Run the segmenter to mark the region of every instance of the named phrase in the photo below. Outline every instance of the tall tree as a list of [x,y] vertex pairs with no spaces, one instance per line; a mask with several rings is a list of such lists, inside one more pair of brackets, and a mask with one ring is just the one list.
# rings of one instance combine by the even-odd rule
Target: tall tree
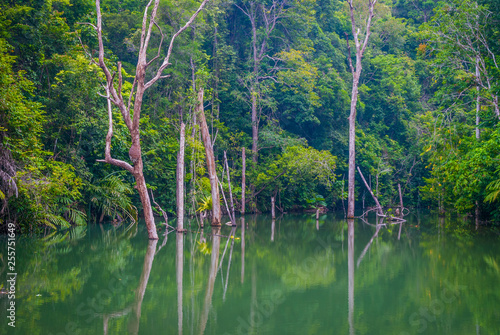
[[462,100],[468,93],[476,98],[476,115],[481,102],[491,106],[496,116],[500,120],[500,111],[497,90],[499,83],[497,74],[500,69],[496,60],[496,56],[491,47],[491,42],[486,34],[486,28],[491,22],[491,12],[476,2],[457,0],[446,4],[437,10],[435,15],[430,22],[422,26],[422,34],[426,41],[421,48],[431,56],[431,62],[435,77],[445,78],[448,85],[442,85],[441,91],[448,90],[446,99],[440,101],[450,102],[452,106],[457,102]]
[[[347,0],[349,8],[353,39],[355,44],[355,50],[356,62],[353,64],[350,53],[350,46],[348,41],[349,56],[348,57],[349,64],[353,78],[349,122],[349,163],[348,170],[348,209],[347,218],[354,218],[355,198],[355,137],[356,115],[356,108],[358,96],[358,87],[362,69],[362,59],[367,46],[371,31],[372,22],[374,15],[374,7],[378,0],[368,0],[368,14],[364,22],[365,26],[361,26],[359,21],[363,21],[360,17],[356,17],[360,10],[361,3],[355,3],[355,0]],[[361,33],[361,29],[363,29],[364,37]]]
[[220,207],[220,200],[218,180],[216,171],[215,158],[213,148],[213,143],[211,139],[206,120],[203,106],[204,94],[203,86],[198,89],[197,98],[198,100],[195,111],[199,120],[200,130],[205,148],[207,164],[207,171],[209,176],[212,200],[212,226],[219,226],[221,222],[221,217],[222,215]]
[[[132,173],[136,182],[135,188],[138,190],[143,208],[149,239],[158,239],[152,208],[144,176],[140,137],[140,119],[144,92],[160,79],[168,77],[162,73],[169,66],[174,42],[177,36],[189,27],[209,0],[203,0],[199,7],[182,28],[177,31],[172,37],[166,54],[161,64],[150,79],[146,80],[146,71],[154,62],[160,58],[164,36],[160,28],[161,38],[156,56],[149,60],[147,58],[147,53],[152,33],[154,27],[159,27],[156,20],[160,0],[150,0],[144,11],[140,39],[140,43],[135,76],[127,103],[122,94],[123,83],[121,62],[118,62],[116,73],[112,73],[104,61],[104,47],[102,33],[102,18],[100,0],[96,0],[97,26],[93,26],[97,33],[99,46],[99,65],[104,73],[106,80],[106,90],[108,102],[109,128],[106,138],[105,159],[99,161],[120,167]],[[132,144],[128,154],[133,165],[111,157],[111,141],[113,134],[112,108],[111,103],[117,106],[130,133]],[[118,78],[118,87],[114,87],[116,74]]]
[[285,16],[286,11],[285,7],[287,0],[274,0],[268,5],[262,2],[252,0],[250,1],[236,5],[250,21],[251,25],[251,67],[249,76],[245,84],[249,94],[251,109],[252,139],[252,161],[256,164],[258,157],[259,124],[264,101],[262,101],[263,91],[262,83],[267,80],[272,78],[272,72],[276,70],[273,66],[264,69],[263,65],[265,59],[272,59],[268,53],[270,40],[275,29],[280,20]]

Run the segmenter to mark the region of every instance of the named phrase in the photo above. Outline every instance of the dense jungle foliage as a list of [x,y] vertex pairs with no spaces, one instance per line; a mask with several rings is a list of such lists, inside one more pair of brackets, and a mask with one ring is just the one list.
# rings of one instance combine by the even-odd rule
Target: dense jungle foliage
[[[228,156],[233,195],[238,209],[241,205],[242,148],[247,148],[247,212],[268,212],[272,195],[280,211],[306,210],[321,204],[342,211],[347,188],[348,122],[352,77],[348,61],[352,33],[347,3],[341,0],[211,0],[192,26],[176,39],[167,78],[158,81],[144,96],[140,127],[145,179],[157,202],[170,214],[175,213],[176,167],[181,119],[187,124],[186,165],[186,203],[188,215],[209,207],[210,186],[205,165],[205,153],[194,114],[194,80],[203,74],[205,81],[205,110],[214,144],[219,177],[228,196],[229,191],[223,163],[224,151]],[[442,212],[479,213],[483,221],[498,221],[500,186],[500,134],[498,101],[500,74],[496,56],[500,54],[500,4],[494,0],[467,1],[459,0],[388,0],[377,2],[370,41],[364,57],[357,112],[357,163],[383,205],[399,204],[398,183],[403,191],[405,206],[434,208]],[[141,209],[133,178],[127,171],[95,160],[103,158],[108,122],[103,73],[97,64],[97,36],[91,25],[96,23],[95,1],[85,0],[0,0],[0,191],[2,223],[15,222],[22,231],[36,231],[44,227],[61,228],[92,222],[137,217]],[[123,93],[126,97],[132,86],[145,1],[102,0],[105,55],[109,68],[122,61]],[[151,36],[152,46],[160,43],[160,30],[168,37],[178,30],[198,7],[198,1],[161,0],[157,25]],[[115,157],[129,162],[130,135],[116,108],[111,153]],[[251,158],[252,134],[251,105],[255,98],[258,115],[258,156]],[[356,188],[358,208],[372,205],[372,199],[359,179]],[[355,1],[362,20],[365,0]],[[169,43],[167,39],[159,52],[163,56]],[[150,46],[149,59],[159,51]]]

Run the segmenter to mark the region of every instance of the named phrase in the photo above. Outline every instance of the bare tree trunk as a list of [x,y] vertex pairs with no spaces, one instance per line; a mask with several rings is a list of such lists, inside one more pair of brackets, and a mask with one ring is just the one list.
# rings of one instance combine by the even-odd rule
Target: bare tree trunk
[[271,198],[271,209],[272,219],[275,219],[275,198],[273,195]]
[[252,93],[252,113],[251,117],[252,127],[252,161],[257,164],[258,158],[258,126],[257,105],[257,101],[256,92],[252,90],[251,95]]
[[243,147],[242,150],[242,186],[241,205],[241,215],[245,215],[245,209],[246,201],[245,197],[246,187],[246,158],[245,147]]
[[209,176],[211,188],[212,202],[212,225],[217,226],[221,224],[221,220],[220,197],[218,189],[218,181],[216,172],[214,152],[213,151],[213,145],[211,142],[210,136],[204,112],[203,101],[204,89],[200,88],[198,92],[198,103],[196,107],[196,112],[198,116],[200,125],[200,130],[204,144],[205,148],[207,164],[207,169]]
[[252,28],[252,40],[253,62],[253,82],[251,86],[250,92],[251,96],[251,111],[252,133],[252,161],[257,164],[258,156],[258,121],[259,121],[257,113],[258,112],[257,105],[257,94],[260,93],[256,90],[258,85],[258,71],[260,64],[260,59],[258,55],[257,46],[257,28],[256,17],[255,4],[253,1],[251,4],[251,12],[254,16],[249,18],[251,22]]
[[401,190],[401,186],[398,182],[398,189],[400,201],[400,215],[402,219],[403,216],[403,199]]
[[[351,106],[349,120],[349,150],[348,173],[348,209],[347,218],[354,218],[355,202],[355,136],[356,114],[356,108],[358,91],[359,75],[358,70],[353,75],[353,82],[351,102]],[[361,68],[359,68],[359,72],[361,72]],[[361,67],[361,61],[360,64]]]
[[[480,138],[480,132],[479,128],[480,118],[479,114],[480,110],[480,89],[479,85],[480,84],[476,84],[477,97],[476,98],[476,126],[475,131],[476,139],[479,140]],[[476,81],[479,83],[480,78],[479,65],[479,56],[476,56],[476,69],[475,67],[476,73],[475,71]]]
[[184,219],[184,170],[185,138],[185,125],[181,120],[179,152],[177,159],[177,190],[176,194],[177,198],[177,231],[180,232],[184,231],[184,225],[183,227]]
[[149,195],[147,191],[147,187],[144,176],[142,172],[142,158],[140,161],[141,168],[137,170],[141,171],[134,175],[136,182],[136,188],[140,196],[141,202],[143,207],[144,215],[148,232],[149,239],[157,240],[158,238],[156,227],[154,220],[154,217],[150,200]]
[[364,40],[361,44],[359,38],[360,29],[356,25],[355,16],[354,14],[355,8],[352,0],[347,0],[350,10],[351,26],[356,49],[356,63],[353,67],[351,56],[349,41],[347,41],[347,44],[349,52],[348,60],[353,77],[349,122],[349,156],[348,179],[348,209],[347,218],[354,218],[355,200],[355,136],[356,114],[356,109],[358,94],[358,89],[359,81],[362,69],[362,65],[361,61],[369,39],[371,26],[374,13],[374,6],[378,0],[368,0],[368,6],[369,14],[366,23],[366,28]]
[[[191,153],[190,171],[191,177],[191,188],[190,192],[191,200],[191,213],[189,214],[196,216],[196,158],[195,153],[196,151],[195,146],[192,146]],[[192,141],[194,141],[196,136],[196,132],[197,116],[194,111],[191,116],[192,127],[191,134]],[[196,90],[196,85],[195,66],[192,57],[190,57],[191,68],[192,76],[192,84],[193,92],[197,91]]]

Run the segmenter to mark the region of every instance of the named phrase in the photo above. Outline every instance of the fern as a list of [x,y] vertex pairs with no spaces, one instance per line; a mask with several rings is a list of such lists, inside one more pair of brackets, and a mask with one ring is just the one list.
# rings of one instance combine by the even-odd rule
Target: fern
[[70,224],[62,217],[58,215],[47,213],[46,215],[45,224],[54,229],[56,229],[56,227],[66,228],[70,227]]
[[491,203],[495,201],[496,201],[500,194],[500,179],[499,179],[492,182],[486,187],[486,191],[487,191],[491,192],[487,194],[484,201],[487,202]]

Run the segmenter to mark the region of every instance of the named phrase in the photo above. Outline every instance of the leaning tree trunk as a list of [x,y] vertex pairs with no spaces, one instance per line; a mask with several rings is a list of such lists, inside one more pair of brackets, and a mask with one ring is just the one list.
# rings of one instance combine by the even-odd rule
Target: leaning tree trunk
[[272,219],[275,219],[275,198],[273,195],[271,198],[271,209]]
[[212,225],[217,226],[221,224],[221,218],[220,197],[218,189],[217,174],[216,175],[215,159],[213,149],[207,124],[204,112],[203,101],[204,89],[200,88],[198,92],[198,103],[195,112],[198,117],[200,125],[200,130],[205,148],[207,164],[207,171],[208,171],[211,188],[212,204]]

